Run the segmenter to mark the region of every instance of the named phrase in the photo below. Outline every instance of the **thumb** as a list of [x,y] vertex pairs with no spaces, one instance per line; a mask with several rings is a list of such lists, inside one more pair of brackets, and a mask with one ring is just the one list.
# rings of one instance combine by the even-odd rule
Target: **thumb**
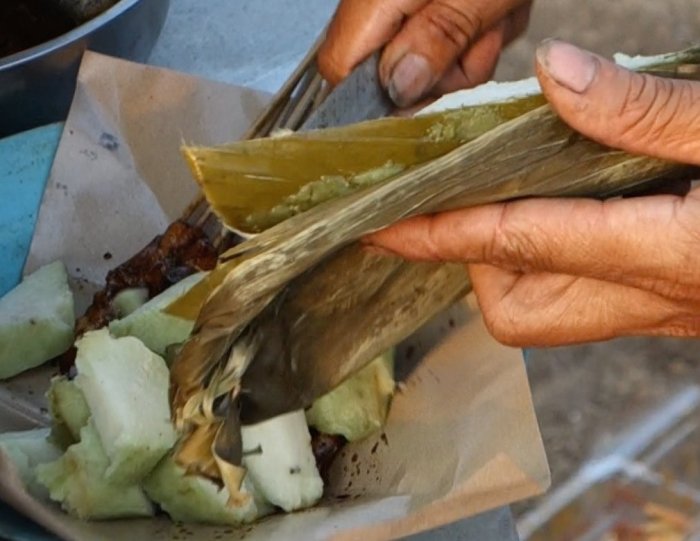
[[700,83],[684,80],[665,79],[624,69],[605,59],[563,42],[551,40],[542,44],[537,52],[537,71],[545,95],[558,115],[575,130],[605,145],[635,153],[696,165],[700,165]]
[[[493,28],[500,33],[497,49],[502,46],[505,33],[504,21],[518,11],[518,17],[523,18],[518,9],[528,4],[527,0],[432,0],[419,8],[407,14],[408,16],[400,30],[387,45],[383,53],[380,68],[381,78],[396,104],[405,107],[426,96],[455,63],[481,38]],[[491,54],[490,58],[495,61],[498,54]]]

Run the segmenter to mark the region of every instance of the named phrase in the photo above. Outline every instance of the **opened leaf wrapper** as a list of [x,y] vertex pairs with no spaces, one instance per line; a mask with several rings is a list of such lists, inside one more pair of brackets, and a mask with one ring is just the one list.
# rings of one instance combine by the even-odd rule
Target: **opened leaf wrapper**
[[[0,491],[2,498],[65,539],[98,541],[117,538],[170,539],[186,530],[202,541],[219,537],[252,541],[274,538],[294,540],[349,539],[389,539],[435,527],[542,492],[550,480],[520,352],[498,345],[489,338],[477,312],[461,301],[435,319],[422,315],[430,325],[401,344],[395,361],[405,377],[405,389],[395,397],[384,432],[346,448],[333,465],[326,496],[316,508],[300,514],[275,515],[241,531],[192,525],[178,526],[163,518],[85,524],[65,515],[55,505],[43,503],[26,494],[6,458],[0,461],[4,482]],[[63,259],[74,281],[84,287],[99,286],[107,271],[132,256],[180,214],[190,200],[195,185],[179,153],[181,139],[215,147],[236,139],[245,130],[267,98],[252,92],[88,53],[83,63],[76,96],[46,191],[28,264],[28,270],[57,259]],[[49,370],[26,375],[0,388],[4,411],[3,422],[14,430],[42,420],[40,395],[49,383]],[[347,312],[347,323],[358,327],[386,320],[386,311],[375,310],[366,321]],[[379,265],[389,276],[399,262],[368,260],[367,265]],[[295,306],[296,310],[310,309],[321,317],[325,305]],[[454,267],[449,273],[464,284],[464,272]],[[444,272],[436,267],[425,267],[427,273]],[[387,342],[396,330],[388,326]]]
[[452,111],[434,113],[412,119],[388,118],[355,125],[291,135],[285,134],[270,138],[230,144],[214,148],[187,146],[184,153],[213,210],[228,227],[245,234],[257,233],[322,203],[383,182],[413,167],[440,156],[545,102],[540,94],[481,107],[462,108]]
[[[487,83],[478,88],[448,94],[421,111],[414,118],[388,118],[339,127],[294,134],[282,132],[269,138],[231,143],[215,147],[185,145],[184,154],[211,207],[226,226],[245,235],[255,234],[320,204],[390,180],[416,166],[425,164],[481,136],[500,125],[519,117],[545,104],[537,80],[533,78],[511,83]],[[650,57],[615,56],[617,63],[635,70],[677,77],[693,77],[700,55],[697,49]],[[581,168],[591,168],[586,162]],[[466,183],[465,192],[472,188]]]
[[[463,265],[407,262],[369,254],[353,243],[363,235],[415,215],[525,197],[584,196],[606,198],[663,178],[687,176],[694,171],[689,166],[612,150],[571,131],[549,108],[530,95],[512,98],[506,103],[473,105],[452,112],[428,114],[415,119],[392,119],[325,131],[287,135],[260,141],[243,142],[212,149],[187,148],[187,155],[211,205],[231,228],[257,227],[261,234],[226,252],[210,278],[170,308],[176,313],[197,312],[193,334],[183,347],[173,365],[174,408],[178,426],[186,432],[216,427],[215,456],[233,465],[240,462],[241,447],[233,436],[240,426],[308,406],[389,347],[408,336],[467,292],[470,285]],[[700,50],[691,50],[637,62],[637,68],[675,76],[700,62]],[[317,200],[307,197],[306,188],[320,192]],[[331,148],[342,148],[341,157],[331,153]],[[297,167],[284,161],[292,154]],[[303,194],[305,206],[294,207]],[[293,187],[298,190],[291,195],[282,192]],[[391,158],[382,167],[380,157]]]

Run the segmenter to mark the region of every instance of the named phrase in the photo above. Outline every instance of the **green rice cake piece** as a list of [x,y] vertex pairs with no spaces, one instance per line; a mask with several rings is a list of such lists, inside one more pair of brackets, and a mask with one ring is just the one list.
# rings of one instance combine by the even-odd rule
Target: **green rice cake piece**
[[113,338],[106,329],[86,333],[77,343],[78,352],[76,359],[78,374],[75,381],[84,395],[95,426],[110,462],[105,474],[110,480],[124,484],[137,483],[143,479],[175,444],[176,436],[171,420],[168,396],[169,388],[169,371],[163,359],[152,352],[135,337]]
[[61,456],[62,450],[49,440],[50,429],[36,429],[28,431],[4,433],[0,435],[0,451],[6,454],[15,466],[20,477],[24,483],[27,490],[33,497],[49,501],[49,494],[45,487],[37,481],[35,469],[38,465],[55,461]]
[[64,265],[60,262],[55,262],[41,268],[27,277],[14,289],[0,299],[0,379],[6,379],[37,366],[63,353],[71,347],[74,337],[74,299],[68,283],[68,278]]
[[[54,437],[59,434],[67,436],[70,444],[78,442],[80,438],[80,431],[87,423],[90,417],[90,411],[82,392],[75,382],[63,376],[52,378],[50,387],[47,393],[49,408],[53,421],[52,429]],[[66,439],[59,436],[59,442]]]
[[358,441],[364,439],[384,426],[395,387],[393,364],[393,352],[388,352],[375,360],[329,393],[318,399],[306,413],[307,422],[322,433],[343,435],[348,441]]
[[84,520],[100,520],[152,516],[154,512],[153,506],[141,488],[136,484],[114,483],[106,474],[110,466],[110,460],[103,447],[92,421],[82,429],[80,443],[70,446],[64,455],[54,462],[37,466],[36,473],[38,481],[49,490],[51,499],[60,503],[63,509],[72,515]]
[[249,494],[250,498],[240,506],[229,505],[228,492],[209,480],[200,476],[186,474],[184,469],[175,463],[170,454],[163,459],[152,473],[145,479],[143,486],[148,496],[155,502],[175,521],[189,523],[201,523],[215,525],[239,525],[249,523],[272,512],[273,508],[258,495],[254,494],[250,482],[245,479],[241,492]]
[[150,349],[159,355],[164,356],[169,345],[182,343],[189,337],[194,325],[194,321],[169,314],[164,311],[170,304],[190,290],[195,285],[202,280],[206,273],[199,273],[186,278],[155,297],[124,318],[110,323],[109,327],[112,334],[117,337],[130,336],[138,338]]

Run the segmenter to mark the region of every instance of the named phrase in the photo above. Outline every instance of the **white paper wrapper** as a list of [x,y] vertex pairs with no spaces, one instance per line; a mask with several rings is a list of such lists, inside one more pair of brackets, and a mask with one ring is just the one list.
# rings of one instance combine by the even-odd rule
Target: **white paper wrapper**
[[75,97],[57,153],[41,207],[25,271],[30,272],[49,261],[62,259],[73,277],[80,283],[103,284],[108,271],[132,256],[181,215],[198,191],[180,152],[183,141],[219,144],[240,138],[268,101],[268,95],[239,87],[234,87],[160,69],[112,59],[89,52],[82,65]]
[[[62,514],[56,505],[37,502],[26,494],[7,460],[0,455],[0,497],[65,539],[87,541],[122,539],[163,540],[192,533],[191,538],[203,541],[222,539],[260,541],[269,539],[300,540],[385,540],[420,532],[543,492],[549,484],[549,474],[520,351],[498,345],[489,337],[476,310],[465,302],[454,307],[400,347],[400,372],[410,364],[417,365],[394,401],[385,432],[362,443],[348,446],[333,465],[327,498],[313,510],[291,515],[277,515],[240,530],[193,525],[177,526],[163,518],[105,523],[82,523]],[[194,194],[194,185],[178,152],[182,139],[202,144],[216,144],[240,137],[267,99],[254,92],[88,53],[81,71],[77,94],[63,136],[42,205],[27,270],[56,259],[64,260],[77,283],[100,284],[109,270],[138,251],[182,212]],[[41,369],[0,387],[0,409],[4,409],[4,430],[42,422],[40,390],[48,384],[49,369]]]

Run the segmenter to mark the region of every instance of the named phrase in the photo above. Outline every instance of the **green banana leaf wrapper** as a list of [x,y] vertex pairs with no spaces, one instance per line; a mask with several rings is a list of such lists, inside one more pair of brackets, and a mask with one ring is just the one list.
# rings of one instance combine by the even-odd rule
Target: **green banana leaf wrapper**
[[349,126],[236,143],[216,148],[185,147],[185,156],[212,209],[226,226],[245,234],[256,234],[324,202],[385,181],[411,168],[441,156],[493,128],[543,104],[544,100],[541,94],[486,107],[473,107],[412,118],[390,118]]
[[[397,344],[470,290],[469,278],[463,265],[409,262],[364,252],[356,241],[364,235],[411,216],[527,197],[612,197],[660,179],[689,177],[695,168],[606,148],[577,134],[559,120],[541,96],[535,95],[414,118],[394,118],[340,128],[238,143],[216,148],[186,147],[185,156],[211,207],[228,228],[257,235],[222,255],[218,268],[203,282],[169,308],[172,313],[196,319],[194,331],[177,356],[172,371],[174,413],[185,436],[206,433],[216,462],[236,467],[241,462],[240,426],[308,405],[390,347]],[[666,77],[694,77],[700,62],[700,48],[656,58],[643,69]],[[202,453],[180,458],[192,472],[211,471],[212,457]],[[234,494],[236,474],[227,488]]]

